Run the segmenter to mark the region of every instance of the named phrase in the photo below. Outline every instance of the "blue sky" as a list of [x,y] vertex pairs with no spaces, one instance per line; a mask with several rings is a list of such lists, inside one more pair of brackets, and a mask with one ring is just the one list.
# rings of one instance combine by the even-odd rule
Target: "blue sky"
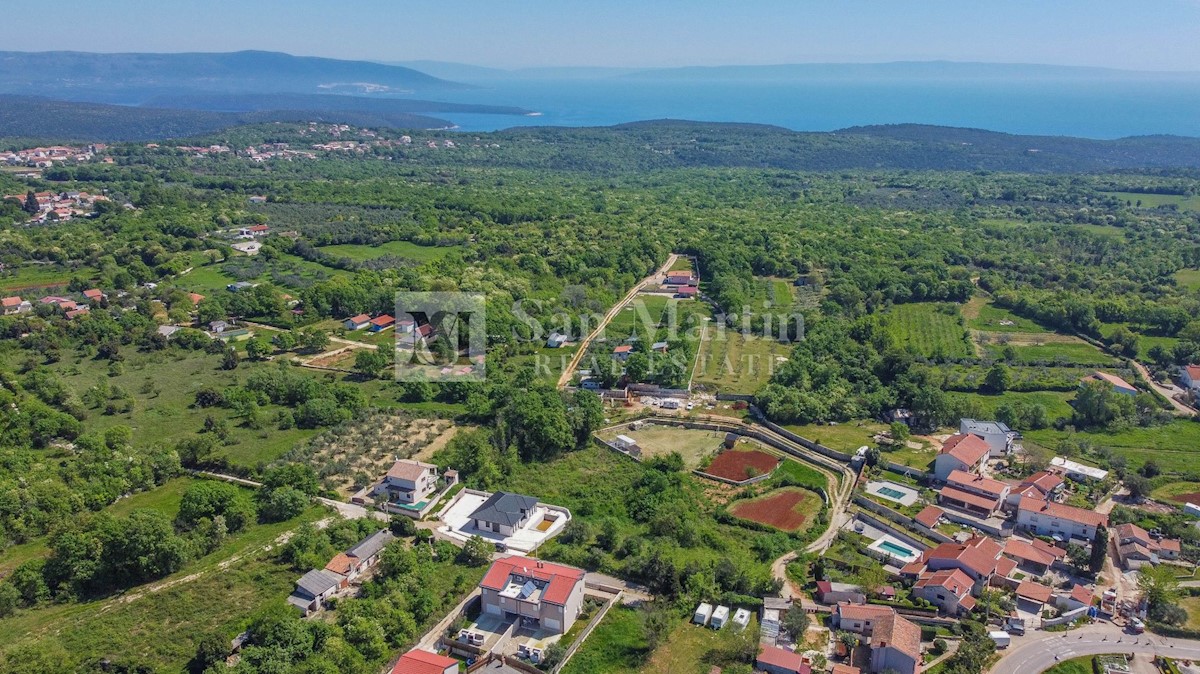
[[[609,66],[657,66],[911,60],[950,60],[1088,65],[1144,70],[1200,70],[1200,0],[731,0],[723,2],[700,0],[192,0],[5,0],[5,16],[42,29],[7,31],[0,49],[38,51],[61,49],[88,51],[227,51],[252,48],[331,57],[388,61],[434,59],[503,67],[596,65]],[[67,28],[68,39],[49,40],[50,24]]]

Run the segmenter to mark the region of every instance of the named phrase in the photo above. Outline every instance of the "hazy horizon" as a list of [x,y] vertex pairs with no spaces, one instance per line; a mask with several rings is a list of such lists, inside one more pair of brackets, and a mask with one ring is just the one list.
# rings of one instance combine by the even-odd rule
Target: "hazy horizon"
[[[530,68],[653,68],[949,61],[973,63],[1074,66],[1157,72],[1195,72],[1200,61],[1200,1],[1174,0],[1142,4],[1111,0],[1066,0],[1056,3],[1017,0],[995,5],[971,6],[949,0],[901,0],[891,3],[851,0],[835,4],[771,0],[751,4],[708,1],[663,0],[651,4],[629,0],[611,0],[601,5],[545,0],[512,4],[465,0],[416,0],[401,4],[380,0],[360,0],[335,4],[313,0],[293,0],[286,4],[240,0],[113,0],[103,3],[81,0],[59,0],[52,11],[90,29],[71,35],[70,50],[89,52],[219,52],[257,50],[375,62],[436,61],[508,70]],[[42,31],[12,31],[4,47],[13,51],[50,51]],[[44,1],[9,0],[8,16],[46,16]]]

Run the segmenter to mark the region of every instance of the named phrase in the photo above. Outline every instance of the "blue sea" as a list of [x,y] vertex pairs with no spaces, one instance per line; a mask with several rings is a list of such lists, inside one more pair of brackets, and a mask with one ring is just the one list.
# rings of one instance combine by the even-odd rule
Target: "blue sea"
[[515,106],[540,112],[540,116],[517,116],[438,113],[434,116],[452,120],[462,131],[486,131],[518,126],[604,126],[634,121],[667,118],[723,122],[769,123],[797,131],[828,131],[857,125],[903,123],[916,123],[978,128],[1020,134],[1073,136],[1104,139],[1153,134],[1200,136],[1200,81],[1138,80],[938,81],[909,82],[885,81],[660,81],[629,79],[587,79],[555,80],[505,80],[476,85],[481,88],[435,97],[447,101]]

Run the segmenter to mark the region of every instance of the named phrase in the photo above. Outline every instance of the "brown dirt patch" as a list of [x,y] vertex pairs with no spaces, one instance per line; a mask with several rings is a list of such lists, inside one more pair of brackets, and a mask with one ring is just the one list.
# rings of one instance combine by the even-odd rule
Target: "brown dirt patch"
[[704,472],[719,477],[733,481],[743,481],[755,476],[769,473],[775,469],[780,462],[780,458],[758,450],[729,450],[718,455]]
[[1193,493],[1180,494],[1172,496],[1170,500],[1180,503],[1190,503],[1194,505],[1200,505],[1200,492],[1191,492]]
[[785,531],[797,531],[804,523],[807,517],[798,510],[798,506],[812,496],[806,492],[798,489],[785,489],[754,499],[739,502],[731,508],[731,513],[736,517],[764,524]]

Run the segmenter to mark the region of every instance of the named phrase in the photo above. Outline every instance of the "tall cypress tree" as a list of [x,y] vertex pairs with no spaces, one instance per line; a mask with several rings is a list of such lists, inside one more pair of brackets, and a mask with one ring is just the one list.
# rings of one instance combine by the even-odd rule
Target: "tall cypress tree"
[[1106,527],[1099,525],[1096,530],[1095,535],[1092,542],[1088,567],[1093,574],[1099,573],[1103,568],[1104,562],[1107,555],[1108,541],[1108,533]]
[[32,190],[29,190],[26,195],[23,207],[24,211],[32,215],[36,214],[41,210],[35,194]]

